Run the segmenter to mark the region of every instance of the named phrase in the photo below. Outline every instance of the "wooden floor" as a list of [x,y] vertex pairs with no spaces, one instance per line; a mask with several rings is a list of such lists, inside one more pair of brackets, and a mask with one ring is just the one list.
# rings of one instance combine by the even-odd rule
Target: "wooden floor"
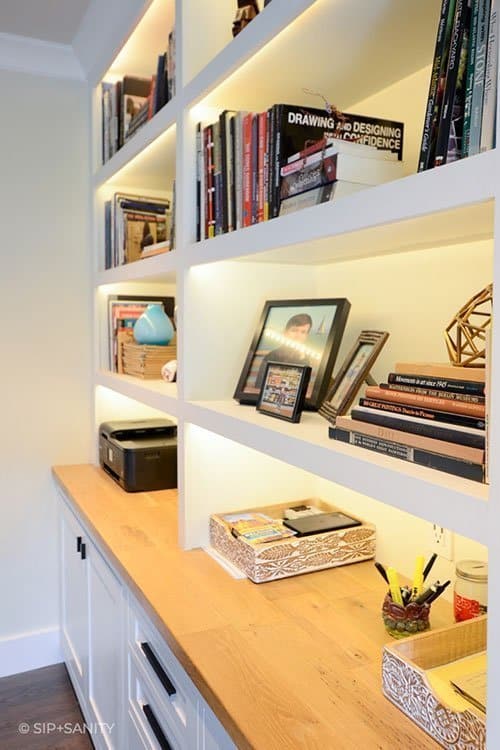
[[84,733],[84,721],[64,665],[56,665],[0,679],[0,750],[92,750],[93,746],[89,736]]

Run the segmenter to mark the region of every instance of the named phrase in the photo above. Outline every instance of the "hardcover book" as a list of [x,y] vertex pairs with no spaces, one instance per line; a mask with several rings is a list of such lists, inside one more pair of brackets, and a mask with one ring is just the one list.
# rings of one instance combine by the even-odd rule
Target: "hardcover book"
[[278,104],[273,106],[274,114],[274,129],[275,143],[274,156],[271,165],[271,217],[279,216],[280,196],[281,167],[290,157],[304,149],[308,143],[318,141],[324,138],[335,138],[372,146],[383,152],[389,152],[396,155],[398,160],[402,160],[403,146],[404,123],[349,113],[343,113],[341,118],[328,113],[323,109],[303,107],[294,105]]
[[125,76],[122,83],[121,112],[121,144],[125,143],[129,134],[129,128],[131,121],[148,99],[150,91],[151,80],[148,78],[142,78],[131,76]]

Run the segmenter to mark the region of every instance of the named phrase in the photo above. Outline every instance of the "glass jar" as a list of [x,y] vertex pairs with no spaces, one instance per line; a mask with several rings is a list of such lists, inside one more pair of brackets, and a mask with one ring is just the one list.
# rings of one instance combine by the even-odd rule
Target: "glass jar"
[[459,622],[483,615],[487,613],[488,587],[488,567],[487,563],[481,561],[467,560],[456,562],[456,579],[454,591],[454,609],[455,621]]

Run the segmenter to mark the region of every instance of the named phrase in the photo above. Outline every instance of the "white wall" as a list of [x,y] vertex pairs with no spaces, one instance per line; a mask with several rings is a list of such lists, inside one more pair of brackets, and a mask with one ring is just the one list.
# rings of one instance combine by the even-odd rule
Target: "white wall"
[[[56,80],[0,70],[3,111],[0,133],[0,206],[1,246],[0,298],[2,302],[0,386],[1,390],[0,473],[0,675],[38,666],[58,659],[57,634],[58,612],[56,507],[50,469],[53,464],[89,461],[91,416],[89,374],[90,360],[90,279],[86,248],[87,236],[88,134],[84,82]],[[38,637],[24,638],[26,633],[38,633]]]

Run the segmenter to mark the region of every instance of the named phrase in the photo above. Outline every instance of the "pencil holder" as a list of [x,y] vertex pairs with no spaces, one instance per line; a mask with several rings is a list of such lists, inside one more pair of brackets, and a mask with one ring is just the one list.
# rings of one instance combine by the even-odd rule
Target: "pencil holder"
[[429,629],[430,625],[429,621],[430,605],[426,603],[419,605],[414,602],[410,602],[407,606],[401,606],[393,601],[390,593],[387,593],[384,599],[382,609],[382,616],[386,630],[393,638],[403,638]]

